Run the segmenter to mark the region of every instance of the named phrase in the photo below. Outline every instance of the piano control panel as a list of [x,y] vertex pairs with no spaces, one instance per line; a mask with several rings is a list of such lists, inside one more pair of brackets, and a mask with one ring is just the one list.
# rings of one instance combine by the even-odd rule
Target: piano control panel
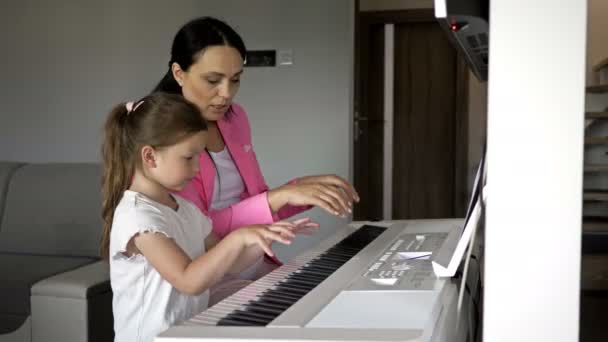
[[349,290],[369,289],[370,284],[386,289],[403,290],[433,290],[435,286],[435,279],[430,259],[434,250],[438,250],[448,233],[405,233],[398,236],[367,269],[364,273],[362,279],[356,279]]

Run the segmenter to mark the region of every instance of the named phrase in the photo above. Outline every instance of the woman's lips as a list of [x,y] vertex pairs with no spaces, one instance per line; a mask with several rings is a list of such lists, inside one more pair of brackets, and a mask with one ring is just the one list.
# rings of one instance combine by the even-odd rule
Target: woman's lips
[[228,105],[216,106],[218,105],[213,105],[211,106],[214,110],[219,111],[225,111],[227,110],[229,106]]

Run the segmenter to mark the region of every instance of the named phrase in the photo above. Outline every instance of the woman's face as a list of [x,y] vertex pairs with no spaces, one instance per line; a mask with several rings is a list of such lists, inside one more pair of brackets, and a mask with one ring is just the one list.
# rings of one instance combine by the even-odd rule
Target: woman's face
[[217,46],[207,47],[187,71],[183,71],[175,62],[172,67],[174,77],[182,87],[182,93],[185,98],[197,105],[202,112],[205,119],[209,121],[216,121],[222,119],[224,115],[230,107],[231,103],[239,88],[241,75],[243,71],[243,60],[239,52],[235,48],[228,46]]

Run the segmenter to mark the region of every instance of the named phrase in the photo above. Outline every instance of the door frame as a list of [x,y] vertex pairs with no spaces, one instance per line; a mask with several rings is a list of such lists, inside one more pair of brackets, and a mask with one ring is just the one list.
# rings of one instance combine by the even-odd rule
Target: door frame
[[[359,166],[360,162],[356,162],[360,156],[355,139],[359,132],[355,131],[358,125],[355,121],[359,113],[366,113],[369,104],[366,98],[361,96],[363,83],[367,83],[367,68],[369,64],[365,53],[369,48],[369,35],[373,25],[392,23],[396,24],[411,23],[436,22],[433,9],[418,9],[379,11],[368,11],[360,12],[357,7],[355,17],[354,95],[353,104],[353,178],[354,184],[362,198],[366,198],[367,203],[374,203],[379,202],[382,208],[382,190],[373,192],[369,190],[369,167]],[[469,70],[462,56],[457,52],[457,63],[455,93],[455,156],[454,195],[453,209],[456,216],[465,215],[468,195],[468,140],[469,126],[468,114],[469,90]],[[354,220],[373,220],[380,219],[382,213],[370,213],[370,206],[363,203],[354,207]],[[382,155],[383,151],[376,151]],[[378,173],[382,175],[382,170]]]

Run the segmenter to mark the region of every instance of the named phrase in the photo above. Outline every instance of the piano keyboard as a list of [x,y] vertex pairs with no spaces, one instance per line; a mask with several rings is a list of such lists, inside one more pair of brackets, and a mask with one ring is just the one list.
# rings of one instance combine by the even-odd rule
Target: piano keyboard
[[186,322],[182,325],[209,326],[266,326],[322,282],[385,231],[385,227],[364,225],[334,245],[325,250],[321,249],[298,257],[265,276]]

